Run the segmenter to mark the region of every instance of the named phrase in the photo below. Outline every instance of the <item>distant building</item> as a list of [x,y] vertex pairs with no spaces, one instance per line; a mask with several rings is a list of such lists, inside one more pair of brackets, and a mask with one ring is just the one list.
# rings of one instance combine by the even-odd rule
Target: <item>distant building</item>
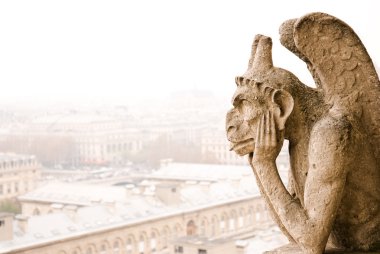
[[74,113],[72,114],[66,114],[41,117],[26,125],[12,130],[8,133],[3,135],[7,137],[8,141],[3,140],[5,149],[23,150],[25,152],[34,152],[43,163],[54,165],[60,164],[81,165],[96,165],[121,164],[128,160],[129,155],[141,152],[144,136],[139,130],[128,128],[125,120],[93,114],[88,114]]
[[179,242],[183,242],[183,237],[197,237],[210,239],[235,238],[246,237],[256,230],[268,227],[273,224],[248,167],[236,166],[185,164],[170,163],[149,176],[131,175],[130,184],[123,186],[104,186],[56,183],[48,185],[20,197],[24,214],[15,217],[13,229],[12,239],[0,241],[0,253],[19,254],[23,253],[34,254],[72,254],[123,253],[130,254],[173,253]]
[[223,130],[207,130],[202,133],[201,146],[203,160],[207,162],[209,161],[211,162],[229,165],[248,165],[247,158],[238,156],[234,151],[230,151],[230,144],[227,139],[226,132]]
[[36,188],[36,183],[40,176],[40,165],[34,156],[21,155],[15,154],[8,154],[0,153],[0,201],[17,197],[17,196],[33,190]]

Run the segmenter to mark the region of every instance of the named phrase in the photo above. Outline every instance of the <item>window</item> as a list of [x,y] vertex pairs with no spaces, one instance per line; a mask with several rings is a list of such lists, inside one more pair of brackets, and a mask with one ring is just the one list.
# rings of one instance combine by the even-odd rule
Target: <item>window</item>
[[156,234],[153,232],[152,231],[150,242],[150,247],[153,254],[156,250]]
[[106,246],[103,244],[101,247],[100,254],[106,254]]
[[192,220],[187,223],[187,227],[186,231],[187,235],[195,235],[196,233],[196,226],[193,220]]
[[207,254],[207,250],[203,249],[198,249],[198,254]]
[[238,220],[239,226],[239,228],[242,228],[244,223],[244,220],[242,215],[240,215]]
[[113,253],[115,254],[119,254],[120,252],[119,243],[117,240],[115,243],[114,241],[113,249]]
[[216,232],[217,222],[215,218],[216,217],[213,217],[211,223],[211,236],[215,236]]
[[139,253],[144,253],[145,247],[145,238],[142,236],[140,236],[138,247],[139,247]]
[[38,208],[35,208],[33,211],[33,215],[40,215],[40,212]]
[[175,246],[174,249],[174,253],[183,253],[183,246]]
[[234,231],[235,229],[235,221],[234,217],[231,217],[229,220],[229,229],[230,231]]
[[226,219],[224,215],[222,215],[220,223],[220,229],[223,234],[225,231],[225,226],[226,222],[225,221]]
[[5,225],[5,221],[4,220],[0,220],[0,227],[4,226]]
[[127,254],[131,254],[132,252],[132,241],[130,238],[127,240],[126,249]]
[[4,185],[0,184],[0,195],[4,194],[3,193],[3,186]]
[[204,236],[205,234],[206,236],[206,222],[204,219],[201,223],[200,230],[200,235]]

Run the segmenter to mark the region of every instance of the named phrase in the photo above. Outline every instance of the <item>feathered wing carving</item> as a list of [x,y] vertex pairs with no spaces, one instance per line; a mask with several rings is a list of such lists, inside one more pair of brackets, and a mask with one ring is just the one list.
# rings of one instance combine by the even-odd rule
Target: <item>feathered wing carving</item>
[[280,30],[281,36],[281,43],[307,63],[309,69],[313,76],[318,88],[323,89],[325,96],[326,103],[337,106],[343,113],[361,120],[362,126],[369,137],[373,150],[378,161],[380,160],[380,82],[373,63],[361,41],[354,31],[344,22],[332,16],[322,13],[312,13],[302,17],[297,20],[290,20],[284,23]]

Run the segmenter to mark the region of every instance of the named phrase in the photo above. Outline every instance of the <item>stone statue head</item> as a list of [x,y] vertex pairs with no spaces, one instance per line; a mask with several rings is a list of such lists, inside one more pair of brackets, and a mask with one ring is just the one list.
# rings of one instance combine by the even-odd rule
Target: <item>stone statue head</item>
[[233,108],[227,113],[226,120],[226,128],[228,140],[231,142],[231,150],[242,156],[253,152],[254,151],[257,126],[262,115],[270,110],[274,117],[277,129],[279,133],[283,132],[286,122],[293,110],[294,102],[292,91],[300,88],[304,85],[291,73],[287,71],[273,66],[271,50],[272,48],[272,42],[270,38],[258,34],[255,38],[252,48],[251,58],[249,62],[247,71],[241,76],[236,77],[236,82],[237,88],[232,100]]

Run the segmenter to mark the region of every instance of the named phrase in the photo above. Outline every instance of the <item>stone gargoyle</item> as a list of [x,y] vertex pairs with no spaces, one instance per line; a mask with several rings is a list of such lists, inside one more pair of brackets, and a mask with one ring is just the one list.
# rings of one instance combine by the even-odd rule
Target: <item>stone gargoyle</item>
[[[272,42],[270,38],[262,35],[257,35],[254,40],[247,71],[243,75],[236,78],[237,89],[232,99],[233,108],[227,113],[226,120],[227,137],[231,144],[231,149],[241,156],[247,155],[260,189],[274,220],[289,240],[301,250],[296,253],[319,254],[324,253],[327,243],[349,252],[354,251],[368,252],[380,250],[380,86],[379,79],[371,59],[361,41],[352,29],[341,20],[324,13],[310,13],[298,19],[287,20],[280,28],[281,43],[305,62],[315,81],[317,88],[312,88],[301,83],[296,76],[286,70],[272,66]],[[290,171],[289,184],[285,187],[279,175],[275,161],[283,144],[284,139],[289,140]]]

